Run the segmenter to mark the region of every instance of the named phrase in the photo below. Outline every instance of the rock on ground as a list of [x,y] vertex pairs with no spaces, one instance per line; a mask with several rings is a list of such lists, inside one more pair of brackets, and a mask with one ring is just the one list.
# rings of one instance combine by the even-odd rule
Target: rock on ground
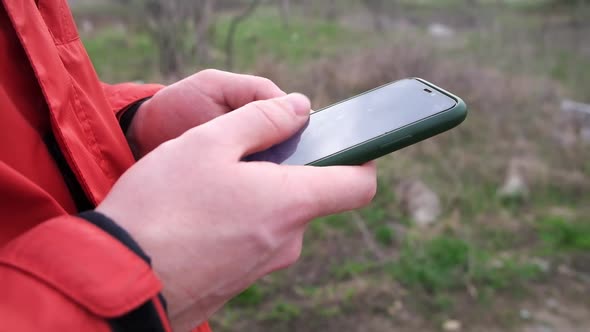
[[441,213],[441,205],[439,195],[420,180],[405,180],[400,182],[395,191],[402,208],[412,219],[418,226],[427,226],[435,222]]

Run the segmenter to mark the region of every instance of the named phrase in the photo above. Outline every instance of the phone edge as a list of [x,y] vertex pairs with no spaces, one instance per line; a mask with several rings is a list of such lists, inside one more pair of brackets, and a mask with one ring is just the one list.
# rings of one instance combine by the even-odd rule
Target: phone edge
[[[465,102],[461,98],[438,86],[432,83],[417,77],[405,78],[408,79],[414,79],[448,96],[456,101],[456,105],[452,108],[415,122],[393,131],[387,133],[334,154],[323,158],[308,164],[310,166],[356,165],[362,164],[419,142],[451,129],[455,127],[464,121],[468,112],[468,108]],[[400,81],[398,80],[367,91],[351,98],[341,101],[344,102],[388,85]],[[338,104],[337,103],[316,111],[318,112]]]

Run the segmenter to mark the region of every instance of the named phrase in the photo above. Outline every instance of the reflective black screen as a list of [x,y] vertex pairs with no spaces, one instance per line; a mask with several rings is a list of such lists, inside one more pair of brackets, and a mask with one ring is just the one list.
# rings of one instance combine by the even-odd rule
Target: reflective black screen
[[245,159],[251,161],[268,161],[281,164],[300,165],[306,165],[407,125],[440,112],[450,109],[455,106],[456,101],[417,80],[411,79],[406,79],[393,83],[322,110],[311,115],[308,124],[297,134],[288,140],[265,151],[254,154]]

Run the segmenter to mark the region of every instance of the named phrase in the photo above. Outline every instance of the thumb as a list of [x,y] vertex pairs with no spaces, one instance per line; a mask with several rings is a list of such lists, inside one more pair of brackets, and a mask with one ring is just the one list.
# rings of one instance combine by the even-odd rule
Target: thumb
[[211,131],[211,137],[217,137],[219,142],[228,147],[234,148],[238,158],[257,152],[265,150],[276,144],[283,142],[295,134],[308,121],[310,110],[310,100],[302,94],[295,93],[282,97],[266,100],[252,102],[234,111],[219,117],[207,123],[205,129]]

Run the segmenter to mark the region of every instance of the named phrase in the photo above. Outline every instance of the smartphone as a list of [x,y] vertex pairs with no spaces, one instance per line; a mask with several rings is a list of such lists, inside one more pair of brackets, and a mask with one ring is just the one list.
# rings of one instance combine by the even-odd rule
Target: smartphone
[[246,157],[246,161],[267,161],[279,164],[324,166],[337,165],[360,165],[448,130],[458,125],[467,117],[467,106],[460,98],[433,84],[419,78],[408,78],[387,84],[312,113],[308,122],[299,132],[289,139],[266,150]]

